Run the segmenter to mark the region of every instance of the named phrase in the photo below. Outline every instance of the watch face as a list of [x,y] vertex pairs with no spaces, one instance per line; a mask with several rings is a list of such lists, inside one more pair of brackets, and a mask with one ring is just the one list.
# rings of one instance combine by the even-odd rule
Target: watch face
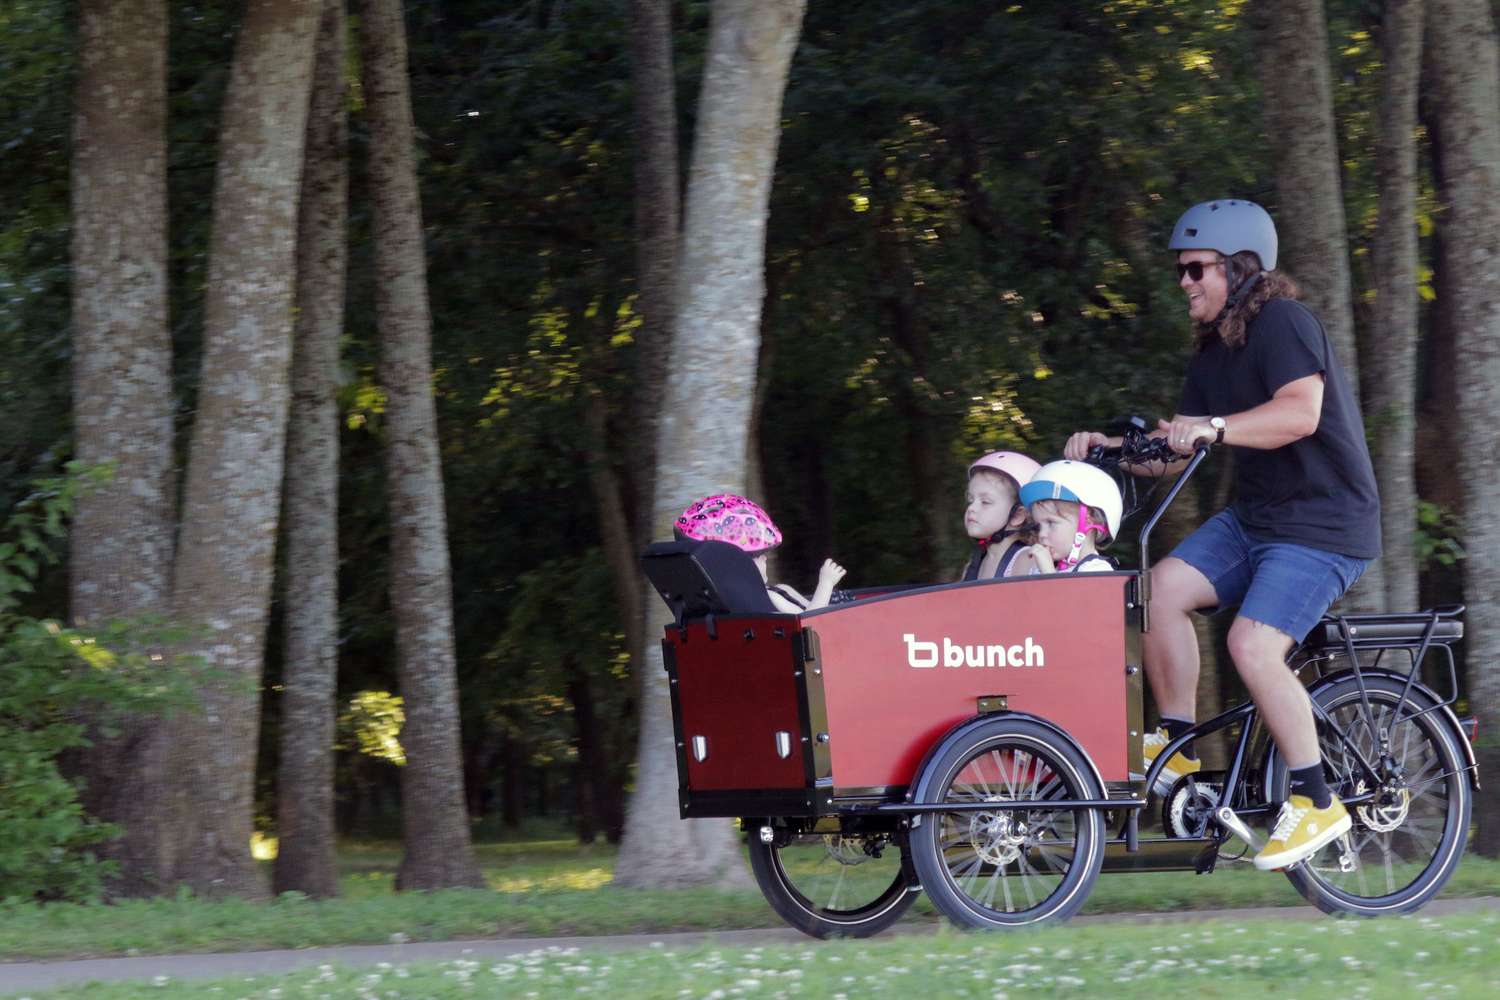
[[1212,427],[1218,430],[1223,430],[1226,425],[1224,418],[1220,417],[1212,417],[1209,422]]

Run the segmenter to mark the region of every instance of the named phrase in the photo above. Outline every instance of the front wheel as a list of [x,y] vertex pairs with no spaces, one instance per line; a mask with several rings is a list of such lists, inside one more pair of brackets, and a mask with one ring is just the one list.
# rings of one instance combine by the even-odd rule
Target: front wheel
[[887,928],[909,908],[920,890],[908,880],[904,843],[890,833],[800,833],[777,829],[772,843],[763,843],[756,828],[749,831],[748,849],[752,872],[770,906],[791,926],[816,938],[871,936]]
[[[1285,874],[1305,898],[1327,913],[1375,916],[1415,911],[1435,896],[1456,868],[1465,847],[1473,805],[1465,753],[1448,715],[1440,710],[1409,718],[1434,704],[1430,697],[1414,688],[1404,706],[1400,702],[1404,682],[1384,676],[1365,676],[1370,717],[1363,712],[1358,684],[1352,676],[1314,694],[1336,728],[1342,731],[1364,759],[1385,775],[1374,781],[1338,734],[1325,724],[1319,724],[1319,741],[1329,788],[1343,800],[1368,794],[1366,801],[1348,807],[1353,821],[1352,830]],[[1273,750],[1268,775],[1268,801],[1285,801],[1290,779],[1285,759]]]
[[[1104,852],[1104,820],[1097,809],[1048,808],[1046,802],[1103,798],[1105,794],[1082,752],[1053,729],[1033,720],[1001,716],[974,727],[929,763],[919,798],[924,803],[978,805],[978,809],[923,814],[910,832],[913,861],[922,885],[935,905],[957,925],[975,928],[1015,927],[1068,918],[1083,904],[1100,871]],[[1026,809],[1001,808],[1004,802],[1044,802]]]

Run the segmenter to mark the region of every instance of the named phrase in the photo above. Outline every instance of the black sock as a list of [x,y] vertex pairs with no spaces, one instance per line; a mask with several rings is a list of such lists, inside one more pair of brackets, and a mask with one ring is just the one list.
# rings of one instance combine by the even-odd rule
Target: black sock
[[1326,784],[1321,762],[1312,766],[1290,770],[1290,782],[1289,793],[1306,796],[1312,800],[1315,808],[1324,809],[1330,807],[1332,795]]
[[[1166,730],[1169,739],[1175,739],[1192,727],[1194,722],[1173,717],[1162,716],[1159,724]],[[1184,757],[1190,760],[1197,760],[1194,741],[1189,741],[1180,752]]]

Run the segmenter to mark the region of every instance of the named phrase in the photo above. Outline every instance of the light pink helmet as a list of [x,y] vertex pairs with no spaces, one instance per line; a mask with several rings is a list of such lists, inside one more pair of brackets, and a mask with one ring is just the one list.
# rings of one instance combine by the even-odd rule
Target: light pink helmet
[[994,451],[983,456],[972,463],[968,469],[971,478],[975,471],[981,468],[999,472],[1010,477],[1014,482],[1017,490],[1031,479],[1040,468],[1040,464],[1027,456],[1013,451]]
[[754,554],[772,549],[782,542],[782,534],[762,508],[746,498],[731,494],[718,494],[706,497],[690,505],[675,522],[674,533],[685,539],[723,541],[734,545],[746,552]]

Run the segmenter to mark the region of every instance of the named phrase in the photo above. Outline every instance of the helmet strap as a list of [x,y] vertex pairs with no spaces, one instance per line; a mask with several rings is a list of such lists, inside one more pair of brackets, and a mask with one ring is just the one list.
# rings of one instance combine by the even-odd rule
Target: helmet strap
[[981,550],[985,550],[990,546],[1004,541],[1011,536],[1024,530],[1024,525],[1020,527],[1009,527],[1009,520],[1014,517],[1017,508],[1024,509],[1022,504],[1015,502],[1007,516],[1007,526],[997,531],[986,539],[976,539],[976,544]]
[[[1225,318],[1253,289],[1264,277],[1264,271],[1258,271],[1243,279],[1228,296],[1224,305],[1214,321],[1214,327]],[[1229,280],[1229,284],[1234,285],[1233,265],[1232,260],[1225,258],[1226,276]]]
[[1090,532],[1106,530],[1090,518],[1088,506],[1080,501],[1076,528],[1072,546],[1068,556],[1056,564],[1058,572],[1067,572],[1073,569],[1078,563],[1082,555],[1082,550]]

